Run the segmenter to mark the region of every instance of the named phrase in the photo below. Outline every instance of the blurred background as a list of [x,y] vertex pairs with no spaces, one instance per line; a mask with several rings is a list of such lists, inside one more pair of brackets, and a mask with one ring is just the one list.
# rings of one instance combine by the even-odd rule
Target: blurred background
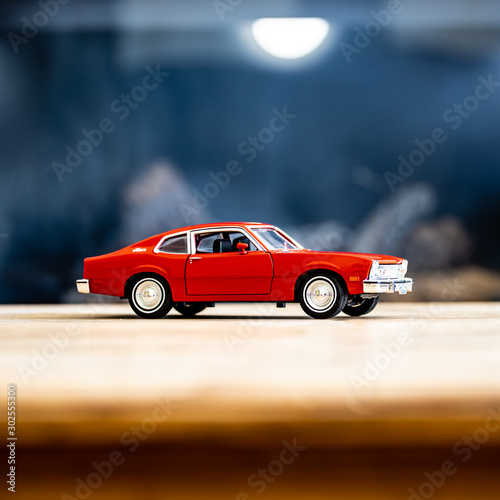
[[305,246],[314,249],[377,252],[404,256],[410,260],[409,275],[418,279],[409,300],[500,300],[500,140],[500,2],[482,0],[432,1],[220,0],[116,0],[112,1],[40,0],[39,2],[0,2],[0,303],[65,302],[83,300],[74,289],[74,280],[81,277],[83,258],[112,251],[156,233],[198,222],[241,220],[268,222],[281,226]]

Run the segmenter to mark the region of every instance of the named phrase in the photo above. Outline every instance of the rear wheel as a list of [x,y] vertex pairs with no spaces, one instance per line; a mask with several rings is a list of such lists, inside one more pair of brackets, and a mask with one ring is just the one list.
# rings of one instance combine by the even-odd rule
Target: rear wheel
[[303,310],[310,316],[317,319],[324,319],[336,316],[344,309],[347,299],[345,288],[339,279],[332,275],[328,274],[317,273],[305,279],[300,291],[300,303]]
[[207,307],[205,303],[201,302],[187,303],[179,302],[174,304],[173,308],[186,317],[192,317],[202,311]]
[[167,281],[158,275],[143,275],[135,280],[130,288],[129,298],[129,302],[132,308],[137,315],[143,318],[150,319],[156,319],[164,317],[172,307],[172,302],[170,290]]
[[350,300],[344,308],[343,312],[348,315],[358,317],[369,313],[375,308],[379,301],[379,296],[371,298],[354,298]]

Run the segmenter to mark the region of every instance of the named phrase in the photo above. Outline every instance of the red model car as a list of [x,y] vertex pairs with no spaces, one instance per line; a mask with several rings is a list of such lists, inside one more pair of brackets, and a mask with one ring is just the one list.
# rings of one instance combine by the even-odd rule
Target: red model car
[[77,281],[78,292],[110,295],[128,299],[132,308],[138,316],[145,318],[162,318],[173,307],[185,316],[192,316],[217,302],[276,302],[278,307],[284,307],[287,302],[299,302],[308,315],[320,319],[333,317],[342,312],[352,316],[367,314],[377,305],[380,293],[405,293],[412,290],[413,280],[405,277],[408,262],[401,258],[372,254],[313,251],[306,249],[277,227],[260,223],[225,222],[186,227],[157,235],[112,253],[84,259],[84,279]]

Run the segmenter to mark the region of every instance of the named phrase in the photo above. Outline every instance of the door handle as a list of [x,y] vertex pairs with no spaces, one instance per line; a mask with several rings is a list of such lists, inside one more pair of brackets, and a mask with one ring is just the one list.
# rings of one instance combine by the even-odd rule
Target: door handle
[[202,258],[200,257],[190,257],[189,260],[191,261],[195,260],[199,260]]

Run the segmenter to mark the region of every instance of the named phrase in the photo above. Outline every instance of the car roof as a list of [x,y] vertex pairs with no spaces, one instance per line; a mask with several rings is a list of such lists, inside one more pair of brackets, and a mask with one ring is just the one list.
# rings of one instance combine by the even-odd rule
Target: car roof
[[221,222],[201,224],[196,225],[188,226],[165,232],[164,234],[168,234],[174,232],[180,232],[193,230],[206,229],[216,228],[220,227],[237,226],[243,226],[241,227],[251,226],[274,227],[273,225],[264,223],[256,222],[236,222]]
[[187,226],[171,230],[158,234],[150,238],[164,237],[171,234],[175,234],[189,231],[193,230],[208,229],[212,229],[220,227],[256,227],[254,226],[269,227],[269,228],[276,227],[271,224],[256,222],[236,222],[219,222],[202,224]]
[[128,247],[147,246],[153,246],[157,244],[158,240],[170,235],[177,235],[177,234],[193,230],[206,229],[212,229],[220,227],[259,227],[274,228],[274,225],[256,222],[215,222],[217,223],[200,224],[178,228],[154,235],[130,245]]

